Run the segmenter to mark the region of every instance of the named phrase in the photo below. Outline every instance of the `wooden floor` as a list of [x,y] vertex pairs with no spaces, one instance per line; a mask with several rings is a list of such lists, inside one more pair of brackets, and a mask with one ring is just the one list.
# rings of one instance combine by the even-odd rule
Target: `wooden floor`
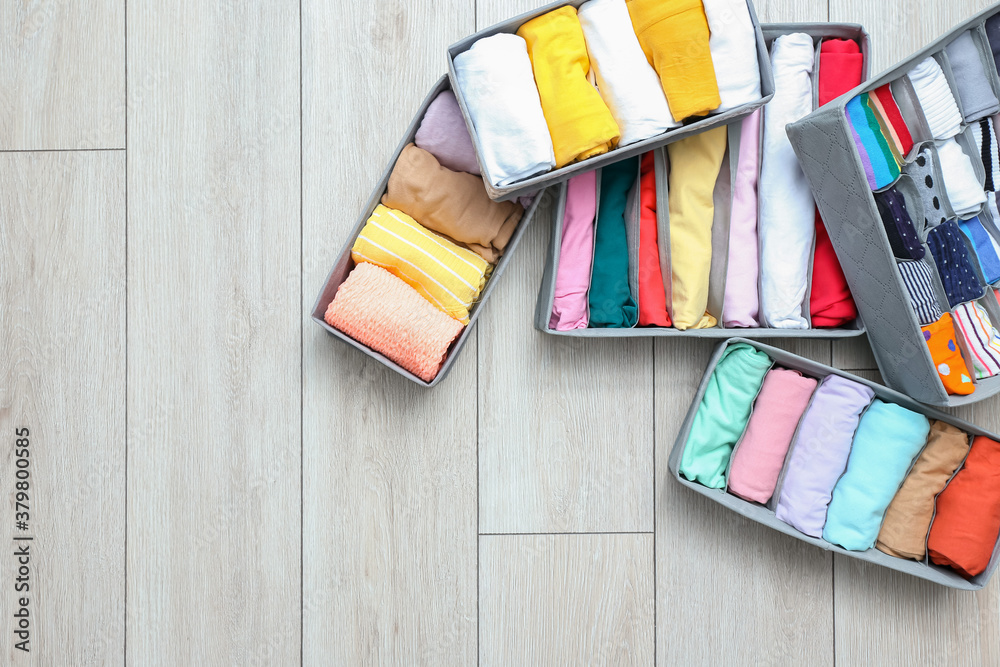
[[[542,4],[542,0],[243,1],[14,0],[0,3],[0,420],[5,452],[0,477],[3,551],[13,554],[15,536],[31,535],[30,654],[14,649],[16,560],[0,558],[2,663],[21,665],[591,665],[1000,665],[1000,582],[977,594],[958,593],[812,548],[728,513],[670,481],[665,463],[712,347],[708,342],[564,340],[542,336],[530,324],[552,209],[548,201],[517,252],[452,374],[435,390],[422,390],[323,333],[306,316],[340,246],[420,101],[445,69],[444,47],[475,30]],[[985,0],[779,0],[757,3],[762,21],[851,21],[868,26],[878,72],[987,4]],[[874,363],[864,341],[791,345],[798,353],[873,377]],[[30,429],[30,521],[26,532],[15,529],[15,430]],[[961,413],[994,429],[1000,427],[1000,398]]]

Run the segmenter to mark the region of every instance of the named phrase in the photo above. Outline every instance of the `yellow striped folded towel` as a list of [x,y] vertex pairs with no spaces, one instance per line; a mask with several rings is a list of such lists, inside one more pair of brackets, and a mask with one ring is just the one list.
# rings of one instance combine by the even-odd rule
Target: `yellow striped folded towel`
[[492,269],[491,265],[478,255],[427,229],[403,212],[379,204],[356,239],[351,256],[356,263],[368,262],[384,268],[411,286],[434,306],[464,324],[469,324],[469,310],[478,298]]

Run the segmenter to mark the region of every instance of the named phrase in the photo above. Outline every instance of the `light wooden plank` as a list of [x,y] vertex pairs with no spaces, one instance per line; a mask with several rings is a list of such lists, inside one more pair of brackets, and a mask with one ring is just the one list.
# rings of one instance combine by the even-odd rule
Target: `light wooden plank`
[[0,150],[123,148],[125,143],[125,0],[90,0],[86,3],[55,0],[0,2]]
[[[303,628],[305,665],[470,665],[476,662],[477,631],[476,420],[477,391],[475,331],[446,381],[431,390],[422,389],[342,343],[308,321],[304,333]],[[307,0],[303,4],[304,169],[303,312],[308,312],[360,211],[417,108],[445,68],[445,47],[473,30],[474,6],[470,0],[417,0],[406,3],[335,3]]]
[[482,536],[481,541],[481,565],[480,594],[481,632],[480,665],[652,665],[654,646],[653,579],[653,535],[638,535],[582,535]]
[[[648,340],[567,340],[543,335],[534,329],[532,318],[550,233],[552,210],[548,205],[537,216],[482,317],[480,331],[480,523],[482,533],[533,532],[652,531],[652,343]],[[481,29],[544,4],[543,0],[479,0],[477,27]]]
[[[59,153],[0,154],[0,334],[0,427],[5,451],[0,479],[4,491],[3,532],[6,555],[0,562],[0,576],[6,589],[2,626],[5,664],[113,664],[121,661],[124,638],[125,584],[125,160],[122,152],[89,153],[69,162]],[[15,430],[28,428],[28,480],[27,517],[14,515],[26,510],[16,506],[15,474],[18,470]],[[15,648],[15,613],[21,596],[28,598],[29,654]],[[13,555],[24,544],[30,553],[28,580],[17,582],[19,564]],[[15,519],[27,519],[27,531],[15,528]],[[14,537],[34,537],[32,541],[14,542]]]
[[301,306],[300,299],[299,11],[295,3],[197,5],[179,0],[132,5],[128,14],[130,87],[145,88],[145,103],[130,109],[128,154],[129,232],[129,412],[127,661],[132,664],[289,664],[300,661]]

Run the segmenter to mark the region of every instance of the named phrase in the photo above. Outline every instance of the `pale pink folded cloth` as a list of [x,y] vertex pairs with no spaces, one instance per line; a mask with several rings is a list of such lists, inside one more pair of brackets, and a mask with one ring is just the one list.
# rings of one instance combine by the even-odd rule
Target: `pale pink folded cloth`
[[818,382],[795,371],[783,369],[773,369],[765,376],[761,390],[753,406],[753,411],[743,437],[734,454],[728,480],[728,491],[742,498],[763,504],[767,503],[773,495],[791,443],[800,420],[808,406]]
[[590,285],[594,240],[594,224],[596,216],[596,172],[590,171],[570,179],[567,186],[567,196],[552,310],[549,327],[558,331],[564,331],[587,328],[589,322],[588,313],[588,294]]
[[758,289],[758,183],[760,163],[760,142],[761,110],[759,109],[742,121],[736,177],[734,186],[730,220],[728,262],[723,311],[723,321],[726,327],[758,327],[759,296]]

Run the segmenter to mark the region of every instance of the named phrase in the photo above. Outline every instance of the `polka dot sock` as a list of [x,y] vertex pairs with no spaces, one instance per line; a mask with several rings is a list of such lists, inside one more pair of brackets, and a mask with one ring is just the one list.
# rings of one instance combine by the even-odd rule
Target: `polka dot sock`
[[953,320],[950,313],[946,313],[936,322],[922,328],[924,338],[928,346],[933,362],[937,369],[940,378],[948,394],[957,395],[965,395],[972,394],[975,388],[966,363],[958,346]]

